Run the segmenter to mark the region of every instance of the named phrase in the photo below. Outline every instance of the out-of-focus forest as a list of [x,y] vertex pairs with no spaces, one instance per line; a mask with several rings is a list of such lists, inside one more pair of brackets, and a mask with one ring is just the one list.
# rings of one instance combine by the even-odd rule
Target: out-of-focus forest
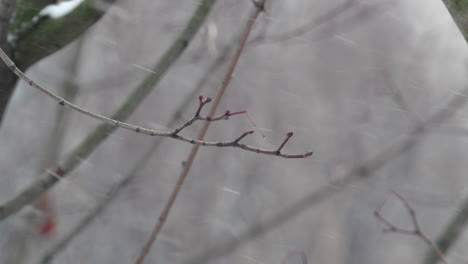
[[[0,46],[29,78],[70,102],[87,110],[150,129],[169,132],[192,118],[198,108],[200,95],[215,98],[225,83],[227,86],[216,113],[247,111],[210,125],[204,140],[228,142],[253,129],[254,133],[242,139],[242,143],[265,149],[276,150],[290,130],[295,133],[281,151],[296,155],[313,151],[311,158],[289,159],[227,147],[201,146],[192,163],[189,155],[194,145],[166,137],[154,137],[110,126],[61,105],[14,75],[3,61],[0,72],[0,263],[136,263],[157,222],[164,223],[143,263],[349,264],[398,263],[467,263],[468,211],[468,105],[468,51],[467,0],[337,0],[321,1],[299,0],[265,0],[265,10],[258,9],[263,0],[154,1],[150,0],[71,0],[78,4],[61,17],[44,10],[68,1],[38,0],[1,1],[0,6]],[[183,170],[189,172],[167,218],[161,215]],[[195,121],[179,134],[196,139],[206,121]],[[43,179],[38,191],[20,195]],[[116,114],[123,104],[132,109],[124,114]],[[232,80],[225,82],[226,75],[234,64]],[[238,47],[243,48],[236,66],[234,62]],[[245,32],[247,22],[252,22],[250,35]],[[201,111],[208,116],[210,104]],[[135,93],[141,98],[128,101]],[[245,46],[240,40],[247,36]]]

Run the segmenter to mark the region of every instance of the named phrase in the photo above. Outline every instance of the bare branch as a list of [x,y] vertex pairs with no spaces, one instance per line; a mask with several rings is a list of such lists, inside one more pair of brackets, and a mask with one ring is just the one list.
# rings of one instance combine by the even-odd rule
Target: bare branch
[[[153,244],[156,240],[166,221],[191,168],[191,166],[199,150],[200,144],[196,144],[192,149],[174,188],[156,223],[154,228],[148,240],[144,246],[135,263],[136,264],[142,264],[150,250]],[[232,78],[232,76],[245,46],[250,33],[257,18],[262,11],[266,0],[258,0],[254,5],[254,9],[249,17],[240,42],[235,53],[232,61],[222,82],[221,88],[218,92],[211,109],[209,116],[214,116],[220,102]],[[196,140],[203,140],[207,132],[211,122],[206,122],[203,127]],[[251,133],[247,131],[233,142],[234,146],[242,146],[238,142],[244,137]]]
[[8,68],[12,71],[21,79],[30,85],[54,100],[61,106],[65,106],[82,114],[113,126],[152,136],[170,137],[179,140],[194,144],[205,146],[228,147],[237,147],[249,151],[269,155],[273,155],[285,158],[305,158],[311,156],[313,152],[307,152],[303,154],[288,155],[273,151],[254,147],[234,142],[210,142],[188,138],[178,135],[179,132],[197,120],[214,121],[225,119],[232,115],[229,111],[218,117],[201,117],[200,112],[205,104],[209,103],[212,99],[208,97],[204,102],[202,97],[200,97],[200,104],[194,117],[177,129],[172,132],[159,131],[119,121],[90,111],[80,107],[51,92],[51,91],[35,82],[19,69],[0,47],[0,58],[4,61]]
[[[382,230],[385,232],[390,232],[402,234],[407,235],[414,236],[420,239],[426,243],[433,251],[443,263],[447,264],[448,263],[440,250],[425,234],[421,229],[418,221],[416,215],[415,210],[411,207],[406,199],[402,196],[396,192],[391,191],[377,207],[375,211],[374,210],[374,215],[378,221],[379,221],[386,227]],[[413,229],[408,229],[402,228],[395,225],[390,221],[382,216],[381,212],[386,202],[390,196],[390,194],[397,198],[404,206],[411,218]]]

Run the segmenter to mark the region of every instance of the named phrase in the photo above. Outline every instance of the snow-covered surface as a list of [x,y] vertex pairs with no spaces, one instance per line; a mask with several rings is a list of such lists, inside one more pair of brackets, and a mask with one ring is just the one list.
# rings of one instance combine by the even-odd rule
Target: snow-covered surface
[[69,0],[71,1],[59,2],[61,3],[46,6],[39,14],[39,16],[48,16],[55,19],[55,18],[59,18],[64,16],[71,12],[73,10],[85,0]]

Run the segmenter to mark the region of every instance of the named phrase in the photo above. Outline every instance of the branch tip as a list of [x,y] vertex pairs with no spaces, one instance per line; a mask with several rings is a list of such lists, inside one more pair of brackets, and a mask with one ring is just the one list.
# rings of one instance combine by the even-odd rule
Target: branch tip
[[231,116],[241,114],[247,113],[247,111],[240,111],[232,113],[231,113],[228,111],[226,111],[227,116]]
[[278,148],[276,151],[278,154],[282,152],[281,151],[282,149],[293,135],[293,132],[288,132],[286,135],[286,137],[282,143]]
[[250,134],[252,134],[255,132],[253,131],[249,131],[245,132],[239,137],[235,140],[232,142],[236,144],[245,137]]

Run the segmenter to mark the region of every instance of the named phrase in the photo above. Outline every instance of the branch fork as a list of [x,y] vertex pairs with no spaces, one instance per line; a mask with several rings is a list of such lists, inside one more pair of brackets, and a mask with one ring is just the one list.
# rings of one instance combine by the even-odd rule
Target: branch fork
[[[403,196],[398,193],[394,191],[390,191],[386,196],[382,202],[378,205],[374,212],[374,215],[378,221],[382,223],[385,227],[381,230],[386,233],[397,233],[407,235],[414,236],[420,239],[426,243],[434,252],[442,263],[446,264],[448,263],[440,249],[423,233],[421,229],[414,209],[410,206],[408,202]],[[408,228],[403,228],[399,227],[394,224],[389,220],[382,216],[381,211],[390,196],[391,195],[395,197],[402,203],[409,215],[411,219],[413,227],[412,229]]]
[[203,96],[199,96],[199,105],[194,116],[189,120],[179,127],[177,128],[173,131],[171,136],[173,137],[177,136],[177,134],[187,127],[191,125],[196,121],[198,120],[209,121],[228,120],[230,116],[236,115],[239,114],[246,113],[246,111],[240,111],[232,113],[228,110],[223,114],[219,116],[215,117],[205,116],[201,116],[200,114],[204,106],[212,101],[211,97],[207,97],[205,100]]
[[239,143],[243,139],[247,136],[254,133],[254,131],[249,131],[245,132],[235,139],[231,141],[225,142],[210,142],[188,138],[178,135],[182,130],[191,125],[197,120],[201,120],[210,122],[229,119],[230,116],[247,113],[247,111],[241,111],[235,112],[225,111],[225,113],[218,116],[213,117],[209,116],[202,116],[201,114],[202,108],[213,100],[209,97],[199,96],[199,105],[193,117],[169,134],[170,137],[187,142],[191,144],[198,144],[204,146],[229,147],[237,147],[248,151],[270,155],[279,156],[285,158],[306,158],[312,155],[314,152],[307,152],[303,154],[299,154],[293,155],[283,153],[282,149],[293,135],[293,132],[287,132],[286,137],[280,145],[276,150],[271,150],[263,149],[252,147],[248,145]]

